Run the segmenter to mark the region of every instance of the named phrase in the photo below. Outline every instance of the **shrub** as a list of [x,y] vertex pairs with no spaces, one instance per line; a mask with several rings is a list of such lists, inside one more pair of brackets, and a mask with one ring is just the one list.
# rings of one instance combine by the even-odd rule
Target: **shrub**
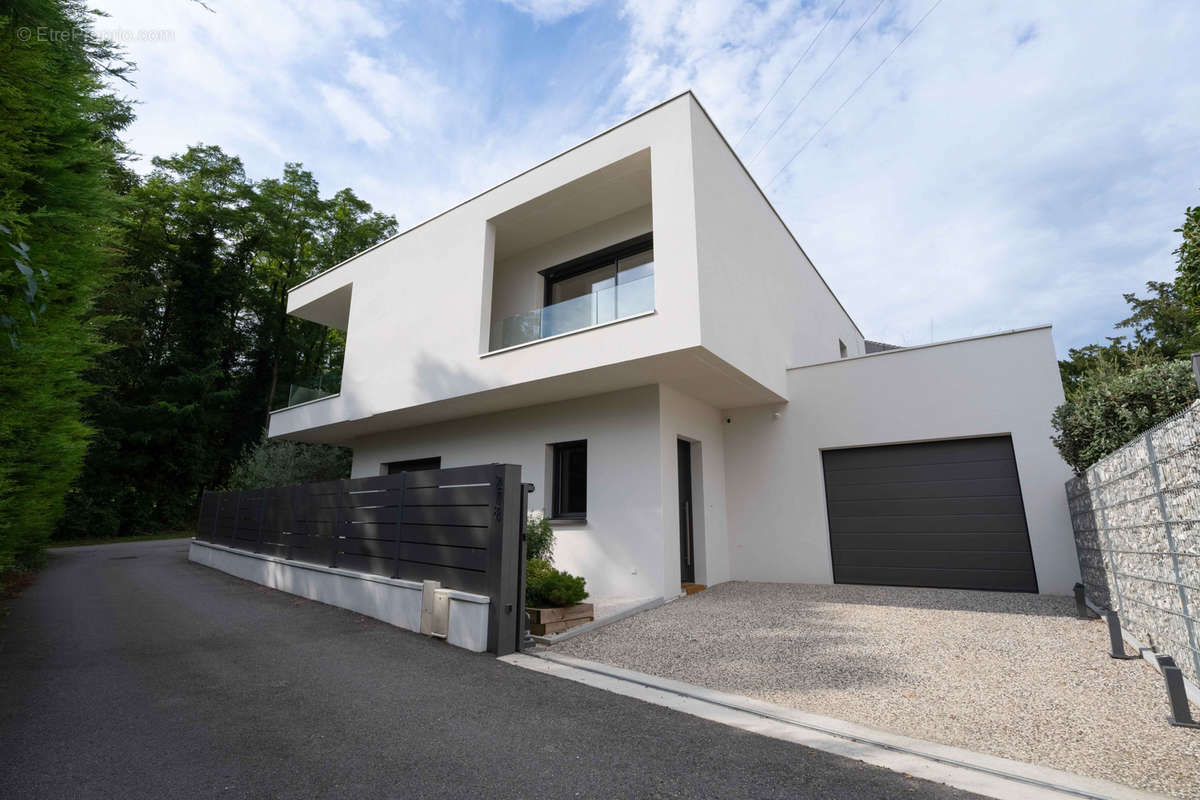
[[584,600],[588,595],[585,586],[585,579],[553,568],[548,562],[540,559],[532,559],[527,562],[526,583],[526,606],[531,607],[562,607],[574,605]]
[[234,467],[226,489],[250,490],[346,478],[350,477],[352,450],[332,445],[296,442],[280,439],[271,440],[265,439],[247,449]]
[[526,557],[530,560],[537,559],[553,565],[554,534],[553,529],[541,511],[533,511],[528,515],[526,529]]
[[1198,397],[1197,388],[1189,361],[1183,360],[1149,362],[1124,373],[1106,373],[1089,376],[1067,402],[1053,411],[1052,424],[1058,435],[1050,437],[1064,459],[1078,475],[1105,456],[1115,451],[1138,435],[1185,408]]

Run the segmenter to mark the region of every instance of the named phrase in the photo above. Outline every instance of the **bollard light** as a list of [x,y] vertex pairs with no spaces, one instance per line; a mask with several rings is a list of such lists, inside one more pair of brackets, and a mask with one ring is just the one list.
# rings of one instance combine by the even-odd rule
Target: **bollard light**
[[1156,655],[1157,661],[1163,676],[1167,692],[1170,711],[1167,721],[1173,726],[1200,729],[1200,724],[1195,721],[1191,714],[1182,673],[1172,657],[1168,655]]
[[1077,618],[1085,620],[1089,620],[1094,617],[1087,606],[1085,596],[1085,585],[1077,582],[1074,586],[1074,593],[1077,612]]
[[1110,656],[1115,659],[1136,659],[1142,657],[1138,654],[1127,654],[1125,650],[1118,613],[1114,610],[1110,609],[1106,614],[1110,640]]

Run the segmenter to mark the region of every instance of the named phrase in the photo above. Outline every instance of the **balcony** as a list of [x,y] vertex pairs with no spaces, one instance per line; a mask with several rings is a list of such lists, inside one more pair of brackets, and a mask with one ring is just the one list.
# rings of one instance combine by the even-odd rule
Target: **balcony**
[[494,352],[584,330],[655,311],[651,163],[649,150],[642,150],[521,204],[488,220],[493,239],[488,259],[492,265],[489,297],[485,295],[485,326],[482,352]]
[[331,372],[305,379],[280,387],[272,403],[272,411],[277,411],[328,397],[340,394],[342,376],[340,371]]
[[653,260],[620,271],[614,276],[595,281],[587,292],[562,301],[509,316],[501,322],[499,340],[493,343],[493,349],[501,349],[573,332],[654,311],[654,287]]

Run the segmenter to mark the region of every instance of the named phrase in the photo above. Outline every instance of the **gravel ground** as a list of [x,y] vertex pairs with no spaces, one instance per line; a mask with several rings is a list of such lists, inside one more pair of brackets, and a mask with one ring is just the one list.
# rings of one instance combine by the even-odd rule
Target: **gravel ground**
[[1166,698],[1160,675],[1143,661],[1120,661],[1109,658],[1105,623],[1075,619],[1073,598],[949,590],[730,582],[554,646],[553,651],[683,681],[883,729],[1186,798],[1200,798],[1200,731],[1168,726]]

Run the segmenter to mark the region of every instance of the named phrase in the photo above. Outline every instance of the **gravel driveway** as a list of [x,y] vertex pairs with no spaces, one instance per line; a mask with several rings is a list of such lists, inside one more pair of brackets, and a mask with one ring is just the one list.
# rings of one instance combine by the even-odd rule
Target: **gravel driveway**
[[1161,676],[1143,661],[1118,661],[1107,656],[1107,631],[1103,622],[1076,620],[1072,598],[949,590],[730,582],[554,646],[553,651],[683,681],[904,734],[1188,798],[1200,798],[1200,731],[1172,728],[1165,723],[1166,701]]

